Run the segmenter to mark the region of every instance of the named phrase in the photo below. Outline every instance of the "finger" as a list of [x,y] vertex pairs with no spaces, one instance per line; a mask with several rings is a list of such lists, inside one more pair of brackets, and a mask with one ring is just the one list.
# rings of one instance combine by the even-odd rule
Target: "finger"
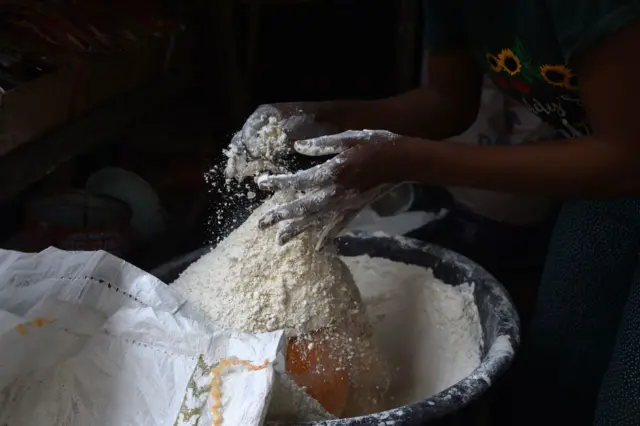
[[275,107],[269,104],[259,106],[247,119],[239,133],[240,139],[243,141],[248,141],[255,137],[257,132],[263,127],[269,123],[272,118],[279,122],[283,117],[281,112]]
[[300,191],[309,189],[315,187],[323,186],[333,181],[335,173],[334,169],[336,164],[344,160],[333,161],[337,159],[332,159],[325,163],[302,171],[291,174],[270,175],[264,175],[257,178],[256,182],[261,190],[272,191],[287,189],[292,189]]
[[341,234],[344,229],[350,222],[363,208],[374,200],[394,187],[396,185],[381,185],[381,186],[373,188],[363,193],[359,194],[353,191],[342,194],[342,203],[341,208],[335,217],[325,223],[323,228],[319,235],[319,238],[316,244],[316,250],[321,251],[325,249],[327,245],[333,243],[333,240]]
[[310,169],[290,174],[266,175],[259,176],[256,180],[259,189],[267,191],[274,191],[291,189],[299,191],[308,189],[312,187],[317,179],[315,176],[320,166],[317,166]]
[[279,121],[283,119],[284,114],[279,108],[271,104],[263,104],[258,107],[251,115],[248,119],[247,122],[259,123],[265,125],[269,120],[272,117]]
[[298,141],[294,143],[294,148],[299,154],[310,156],[321,156],[339,154],[345,151],[354,145],[361,141],[360,131],[347,131],[341,133],[302,140]]
[[328,245],[333,243],[334,239],[340,234],[358,212],[358,210],[344,210],[339,213],[331,220],[326,224],[320,233],[315,247],[316,251],[323,251]]
[[316,214],[311,216],[292,221],[288,224],[282,228],[278,230],[276,240],[279,245],[284,245],[292,240],[302,233],[306,231],[310,228],[317,225],[319,222],[319,215]]
[[311,215],[319,211],[328,205],[332,196],[336,193],[336,188],[326,188],[312,193],[291,202],[279,206],[270,210],[259,219],[258,223],[259,229],[265,229],[281,221],[294,218]]
[[297,153],[308,156],[323,156],[339,154],[345,151],[352,146],[349,142],[342,139],[332,139],[334,135],[329,136],[324,136],[317,138],[296,141],[294,144],[294,148]]

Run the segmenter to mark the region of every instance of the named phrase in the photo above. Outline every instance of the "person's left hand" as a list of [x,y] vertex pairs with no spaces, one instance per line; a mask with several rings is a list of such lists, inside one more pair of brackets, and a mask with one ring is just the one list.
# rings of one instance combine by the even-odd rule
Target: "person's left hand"
[[278,243],[284,244],[311,227],[319,228],[320,232],[316,248],[319,250],[336,237],[355,215],[367,205],[387,192],[400,182],[396,177],[399,164],[395,159],[400,158],[396,145],[402,142],[402,137],[391,132],[380,130],[363,130],[361,131],[349,131],[337,134],[299,141],[294,144],[294,149],[299,153],[310,156],[338,155],[318,166],[292,174],[262,176],[257,179],[258,186],[262,189],[271,191],[282,190],[304,191],[304,195],[294,201],[277,207],[266,213],[259,221],[259,226],[263,229],[285,220],[292,221],[278,231]]

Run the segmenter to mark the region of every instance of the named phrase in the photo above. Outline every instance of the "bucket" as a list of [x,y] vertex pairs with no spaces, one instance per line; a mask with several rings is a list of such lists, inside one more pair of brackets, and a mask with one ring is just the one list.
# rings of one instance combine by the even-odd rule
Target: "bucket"
[[[416,240],[398,236],[387,237],[364,233],[353,233],[337,239],[338,252],[343,256],[356,256],[367,255],[420,266],[432,269],[435,277],[450,285],[474,283],[474,296],[483,333],[480,365],[467,377],[449,388],[415,403],[402,406],[381,413],[353,418],[305,423],[287,423],[288,426],[371,426],[383,424],[388,425],[417,426],[424,425],[441,417],[458,411],[486,392],[499,376],[505,372],[511,363],[519,344],[520,335],[518,315],[504,287],[484,269],[469,259],[450,250]],[[151,274],[168,283],[172,282],[190,265],[212,248],[205,247],[154,269]]]
[[32,250],[40,250],[49,246],[55,246],[61,249],[70,251],[99,250],[104,250],[116,255],[122,255],[126,249],[129,232],[129,224],[132,214],[130,209],[124,202],[105,196],[96,195],[81,191],[73,191],[60,194],[38,198],[28,203],[26,211],[28,244]]

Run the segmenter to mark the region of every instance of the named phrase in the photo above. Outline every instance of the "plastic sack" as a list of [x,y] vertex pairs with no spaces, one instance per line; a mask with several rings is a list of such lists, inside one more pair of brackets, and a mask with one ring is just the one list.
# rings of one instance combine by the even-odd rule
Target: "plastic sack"
[[105,252],[66,252],[51,248],[36,255],[0,250],[0,408],[0,424],[8,426],[164,425],[168,426],[199,425],[250,426],[263,424],[274,378],[274,364],[283,347],[282,332],[251,335],[220,330],[201,321],[194,309],[164,283],[120,259]]

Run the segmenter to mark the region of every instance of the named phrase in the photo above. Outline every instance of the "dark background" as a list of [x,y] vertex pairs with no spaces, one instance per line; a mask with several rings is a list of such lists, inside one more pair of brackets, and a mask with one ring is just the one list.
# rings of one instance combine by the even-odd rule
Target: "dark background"
[[[72,121],[41,138],[29,142],[0,158],[0,176],[11,188],[0,201],[0,247],[39,250],[50,244],[45,241],[25,246],[23,236],[30,231],[26,209],[30,201],[41,197],[81,188],[90,175],[103,167],[116,166],[134,172],[149,182],[159,195],[169,214],[170,229],[148,245],[122,255],[128,260],[144,268],[150,268],[213,239],[230,226],[208,225],[208,218],[222,201],[219,193],[211,191],[202,178],[210,166],[221,163],[223,149],[248,115],[260,104],[273,102],[354,98],[368,99],[389,96],[417,85],[420,53],[420,28],[419,1],[341,1],[337,0],[244,2],[185,0],[171,3],[197,37],[189,48],[194,63],[190,85],[177,95],[156,103],[140,101],[137,107],[123,96],[86,114],[91,120],[95,115],[108,124],[107,131],[83,118]],[[124,108],[129,108],[136,119],[116,119]],[[75,150],[65,154],[62,145],[77,138]],[[56,157],[46,169],[33,158]],[[241,212],[228,212],[225,221],[238,220]],[[30,178],[23,182],[13,176],[26,174]]]

